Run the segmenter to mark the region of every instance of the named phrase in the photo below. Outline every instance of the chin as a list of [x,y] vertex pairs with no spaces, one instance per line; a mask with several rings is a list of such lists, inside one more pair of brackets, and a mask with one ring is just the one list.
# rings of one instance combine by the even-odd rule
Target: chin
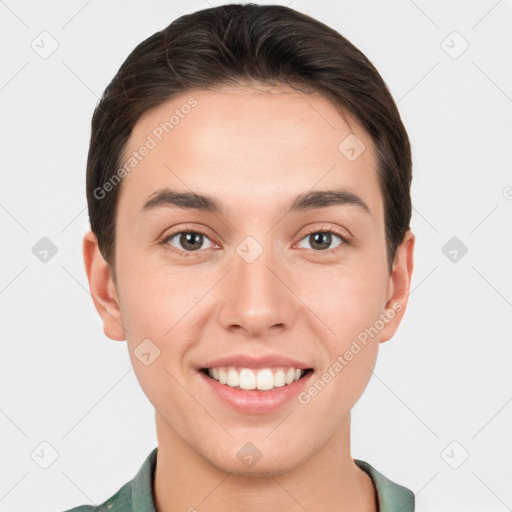
[[[267,477],[271,475],[278,475],[289,472],[305,461],[307,457],[302,452],[301,457],[290,457],[291,453],[297,454],[297,450],[288,445],[280,444],[281,452],[279,451],[279,447],[272,447],[268,446],[260,451],[255,446],[250,443],[246,443],[241,449],[237,448],[222,452],[215,460],[210,457],[207,457],[210,463],[222,471],[245,477]],[[232,457],[228,456],[233,453]]]

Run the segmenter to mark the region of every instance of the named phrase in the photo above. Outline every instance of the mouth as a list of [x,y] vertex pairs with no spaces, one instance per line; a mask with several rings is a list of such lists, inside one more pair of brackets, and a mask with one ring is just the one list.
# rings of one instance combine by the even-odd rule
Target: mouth
[[289,366],[253,369],[244,367],[226,366],[221,367],[201,368],[199,371],[211,379],[225,386],[241,390],[269,391],[276,388],[289,386],[298,381],[304,378],[313,372],[313,368],[300,369]]

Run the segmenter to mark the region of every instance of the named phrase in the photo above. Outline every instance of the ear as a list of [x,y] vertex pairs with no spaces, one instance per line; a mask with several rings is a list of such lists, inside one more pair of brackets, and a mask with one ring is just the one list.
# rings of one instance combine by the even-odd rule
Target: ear
[[402,242],[398,247],[393,266],[392,272],[389,278],[388,293],[388,297],[383,314],[385,320],[383,329],[380,332],[380,342],[384,342],[390,339],[396,332],[405,312],[407,306],[413,268],[413,255],[414,251],[415,237],[410,229],[406,233]]
[[110,269],[103,257],[100,251],[95,234],[89,230],[85,235],[83,239],[83,257],[91,294],[95,307],[102,319],[103,323],[103,330],[106,336],[112,340],[121,341],[125,340],[126,336],[122,320],[117,293],[111,274]]

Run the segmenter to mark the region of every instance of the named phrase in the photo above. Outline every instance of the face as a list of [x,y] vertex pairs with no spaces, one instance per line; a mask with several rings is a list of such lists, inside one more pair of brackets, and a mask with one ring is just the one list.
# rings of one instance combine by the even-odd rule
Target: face
[[[375,157],[370,139],[352,116],[343,116],[327,99],[283,88],[278,91],[238,87],[212,91],[196,90],[175,98],[146,113],[135,126],[124,154],[127,161],[137,151],[136,163],[123,179],[117,212],[115,289],[89,233],[90,250],[84,245],[88,274],[107,337],[127,341],[132,364],[143,390],[156,409],[158,439],[178,440],[216,467],[237,473],[281,472],[298,466],[320,452],[349,423],[350,411],[369,381],[380,343],[394,335],[406,306],[412,263],[413,234],[399,249],[399,260],[390,276],[387,268],[383,201],[378,184]],[[263,455],[254,466],[246,463],[245,455]],[[261,389],[239,389],[253,386],[252,375]],[[213,378],[206,375],[211,366]]]

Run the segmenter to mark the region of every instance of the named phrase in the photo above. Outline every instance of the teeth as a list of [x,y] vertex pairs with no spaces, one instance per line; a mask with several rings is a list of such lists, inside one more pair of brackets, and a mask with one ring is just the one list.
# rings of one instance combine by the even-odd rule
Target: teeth
[[303,372],[301,369],[289,368],[280,368],[276,369],[264,368],[257,370],[245,368],[238,369],[234,367],[222,367],[218,368],[208,368],[208,375],[222,384],[241,389],[248,390],[252,390],[257,389],[263,391],[291,384],[295,381],[299,380]]
[[270,369],[264,369],[259,371],[258,371],[256,379],[256,388],[259,390],[269,390],[273,389],[274,385],[274,380],[272,372]]
[[285,385],[286,384],[284,371],[280,369],[274,375],[274,387],[281,387]]
[[235,387],[239,385],[240,379],[238,372],[232,368],[228,370],[226,384],[230,386]]
[[[240,371],[239,378],[239,385],[241,389],[251,390],[256,388],[256,376],[252,370],[245,368]],[[232,370],[235,371],[237,370]]]

